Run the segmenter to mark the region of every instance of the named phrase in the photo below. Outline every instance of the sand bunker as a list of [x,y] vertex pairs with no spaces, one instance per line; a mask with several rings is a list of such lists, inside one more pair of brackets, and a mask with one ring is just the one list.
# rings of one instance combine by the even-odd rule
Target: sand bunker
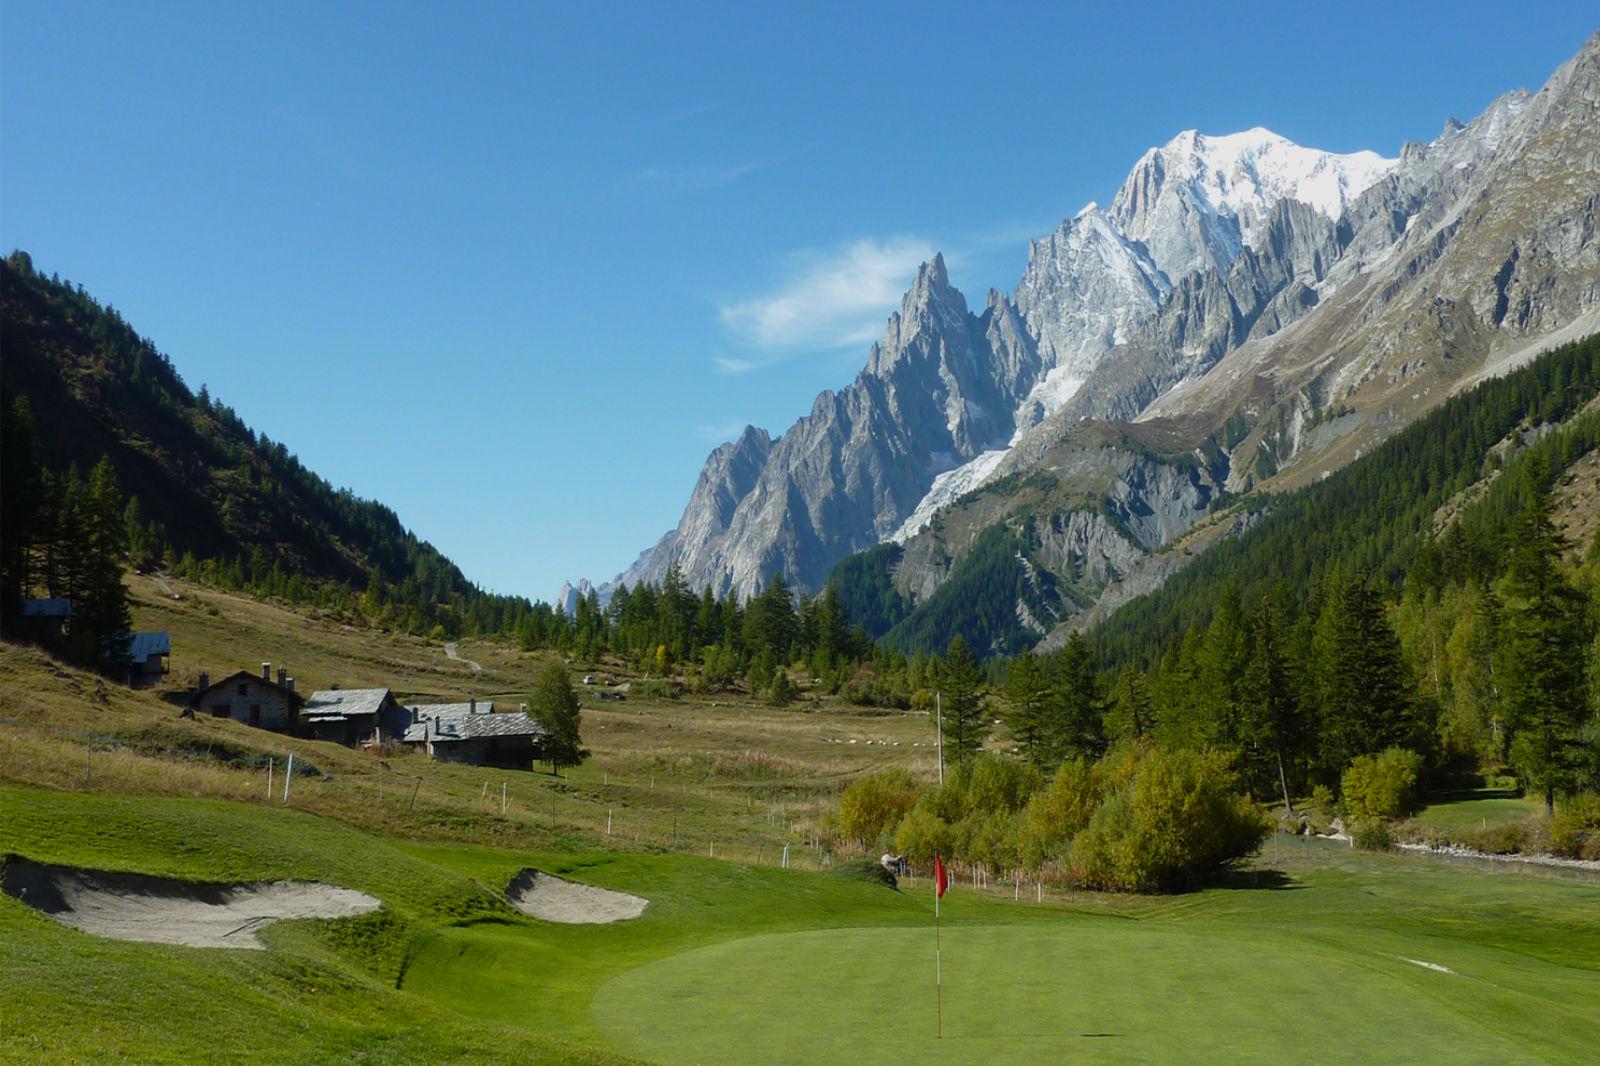
[[638,917],[648,905],[648,900],[637,896],[570,881],[532,869],[525,869],[516,876],[508,887],[507,896],[520,912],[546,921],[574,924],[593,924],[614,922]]
[[284,881],[238,884],[200,884],[142,875],[93,871],[45,865],[13,857],[6,861],[0,886],[5,893],[39,910],[63,924],[93,934],[127,940],[195,946],[261,950],[263,946],[255,935],[262,928],[280,919],[335,918],[371,912],[382,906],[379,900],[360,892],[318,883]]

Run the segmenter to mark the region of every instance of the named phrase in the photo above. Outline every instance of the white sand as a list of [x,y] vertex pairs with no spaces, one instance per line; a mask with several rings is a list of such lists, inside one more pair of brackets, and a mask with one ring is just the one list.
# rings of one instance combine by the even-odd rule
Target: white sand
[[281,919],[338,918],[379,910],[382,902],[361,892],[318,883],[281,881],[227,885],[203,884],[132,874],[100,872],[39,864],[13,857],[4,868],[3,891],[66,925],[91,934],[126,940],[194,946],[260,950],[264,947],[255,935],[263,927]]
[[571,924],[593,924],[614,922],[638,917],[648,905],[648,900],[637,896],[570,881],[532,869],[525,869],[514,878],[507,890],[507,896],[516,908],[527,915],[547,921]]

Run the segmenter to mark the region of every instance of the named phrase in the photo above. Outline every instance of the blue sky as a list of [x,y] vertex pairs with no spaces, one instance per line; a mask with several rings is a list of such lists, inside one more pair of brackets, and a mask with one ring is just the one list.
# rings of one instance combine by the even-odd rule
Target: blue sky
[[1009,5],[639,4],[41,4],[6,0],[0,7],[0,246],[30,250],[38,267],[79,281],[155,341],[195,388],[202,384],[333,482],[384,501],[488,588],[549,599],[566,577],[609,578],[677,520],[708,450],[749,421],[781,433],[822,388],[847,384],[922,258],[941,248],[969,302],[1018,280],[1028,243],[1093,198],[1107,201],[1140,151],[1190,127],[1218,134],[1261,124],[1308,146],[1395,154],[1404,138],[1432,138],[1450,115],[1469,118],[1505,89],[1537,86],[1600,25],[1593,4],[1486,4]]

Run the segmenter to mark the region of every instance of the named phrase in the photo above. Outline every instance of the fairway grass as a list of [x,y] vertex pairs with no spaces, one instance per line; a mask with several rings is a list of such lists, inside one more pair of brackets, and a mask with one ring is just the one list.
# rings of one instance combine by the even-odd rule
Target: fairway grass
[[[309,879],[356,889],[383,900],[382,912],[344,920],[283,922],[262,932],[266,952],[238,952],[119,942],[65,928],[11,898],[0,898],[0,1062],[618,1062],[851,1062],[910,1053],[934,1061],[1228,1061],[1589,1062],[1600,1037],[1600,884],[1577,876],[1496,873],[1282,838],[1263,857],[1275,872],[1173,897],[1082,896],[1075,904],[1014,902],[1006,895],[954,888],[944,904],[946,1039],[932,1036],[932,903],[926,880],[900,891],[829,874],[649,853],[553,854],[382,837],[322,816],[250,804],[0,787],[0,849],[40,861],[202,880]],[[519,916],[498,894],[526,866],[651,899],[640,918],[610,925],[556,925]]]

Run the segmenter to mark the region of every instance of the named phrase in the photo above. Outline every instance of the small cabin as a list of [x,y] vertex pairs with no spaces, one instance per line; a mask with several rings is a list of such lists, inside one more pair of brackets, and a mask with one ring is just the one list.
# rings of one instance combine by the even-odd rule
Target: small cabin
[[198,713],[220,718],[230,718],[245,724],[279,732],[292,732],[298,729],[300,710],[306,700],[294,690],[294,679],[287,677],[284,669],[279,667],[276,682],[271,675],[271,663],[262,663],[259,677],[244,669],[211,684],[207,673],[201,672],[195,706]]
[[411,722],[402,738],[405,743],[422,748],[430,757],[440,760],[515,769],[529,769],[534,760],[540,757],[547,731],[543,725],[522,711],[495,713],[492,702],[479,702],[475,700],[456,704],[423,704],[410,707]]
[[47,598],[29,598],[22,602],[20,615],[16,620],[16,630],[12,636],[53,649],[62,649],[74,615],[73,600],[63,597]]
[[410,716],[387,688],[363,689],[333,688],[314,692],[305,704],[301,719],[302,732],[311,739],[332,741],[351,746],[399,739],[410,723]]
[[138,688],[149,687],[160,683],[168,674],[171,651],[170,633],[164,632],[133,632],[130,637],[128,645],[128,682],[131,687]]

